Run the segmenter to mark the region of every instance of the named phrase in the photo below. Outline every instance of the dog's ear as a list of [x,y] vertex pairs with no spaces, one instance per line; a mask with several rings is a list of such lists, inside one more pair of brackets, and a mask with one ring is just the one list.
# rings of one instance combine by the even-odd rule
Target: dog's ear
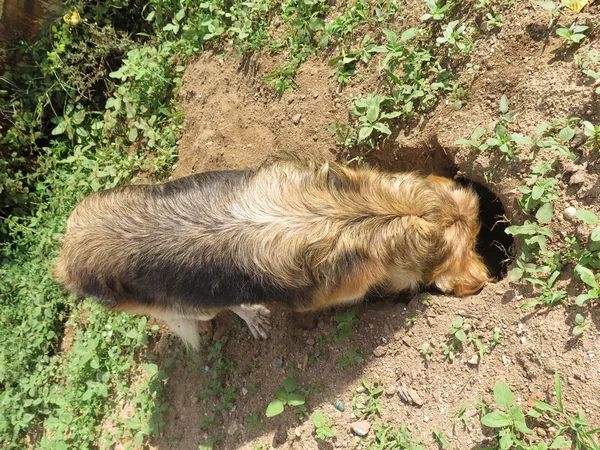
[[434,271],[432,278],[433,283],[444,292],[462,296],[472,294],[478,291],[488,282],[492,281],[488,270],[481,257],[476,253],[475,248],[478,233],[480,228],[479,216],[479,202],[476,194],[472,190],[462,188],[452,181],[438,177],[428,177],[429,181],[440,189],[440,194],[444,199],[441,214],[441,224],[443,231],[441,250],[444,255],[444,260]]

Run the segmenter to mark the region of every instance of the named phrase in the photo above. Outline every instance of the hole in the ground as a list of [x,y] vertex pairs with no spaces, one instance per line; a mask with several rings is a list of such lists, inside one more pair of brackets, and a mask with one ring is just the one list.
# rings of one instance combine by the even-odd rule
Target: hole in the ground
[[481,230],[478,237],[477,250],[479,254],[483,257],[491,275],[498,280],[504,278],[507,273],[507,269],[513,258],[510,254],[514,241],[513,237],[504,232],[510,224],[506,218],[504,206],[499,198],[492,191],[482,184],[473,181],[468,179],[460,178],[457,181],[464,185],[468,185],[477,192],[480,200],[480,212]]
[[[457,181],[462,184],[471,186],[477,193],[480,199],[480,219],[482,224],[477,246],[477,250],[484,259],[493,277],[499,280],[506,276],[508,267],[512,261],[511,251],[514,239],[504,232],[510,224],[506,219],[504,206],[496,194],[483,184],[464,178],[457,177]],[[393,171],[417,171],[425,175],[433,174],[453,178],[458,174],[458,167],[435,138],[420,146],[412,145],[400,145],[392,143],[368,156],[367,162],[386,170]]]

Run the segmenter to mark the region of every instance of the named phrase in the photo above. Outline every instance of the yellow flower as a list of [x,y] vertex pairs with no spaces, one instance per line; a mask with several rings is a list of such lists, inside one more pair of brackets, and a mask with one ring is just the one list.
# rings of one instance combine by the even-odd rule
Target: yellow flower
[[63,17],[64,22],[70,25],[74,26],[78,25],[81,21],[81,19],[80,15],[78,11],[72,11],[69,16],[69,13],[65,14]]

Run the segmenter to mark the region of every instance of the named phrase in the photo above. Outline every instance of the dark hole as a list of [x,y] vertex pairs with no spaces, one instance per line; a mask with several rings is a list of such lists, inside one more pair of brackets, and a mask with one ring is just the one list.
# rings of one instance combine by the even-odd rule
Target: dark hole
[[506,276],[508,267],[513,259],[512,251],[514,240],[510,235],[506,234],[505,229],[511,225],[505,216],[504,206],[498,197],[490,190],[482,184],[466,179],[459,178],[457,181],[466,186],[469,186],[477,192],[480,200],[480,212],[481,230],[478,237],[477,248],[478,253],[482,256],[493,277],[499,280]]

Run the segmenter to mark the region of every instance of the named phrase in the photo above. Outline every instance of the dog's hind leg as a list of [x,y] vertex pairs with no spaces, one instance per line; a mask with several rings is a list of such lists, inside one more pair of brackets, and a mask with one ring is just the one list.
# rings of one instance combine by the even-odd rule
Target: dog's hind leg
[[198,350],[200,346],[200,341],[198,325],[198,321],[195,319],[172,317],[163,318],[171,331],[179,336],[183,341],[187,345],[195,350]]
[[261,305],[241,305],[241,306],[229,308],[246,322],[253,336],[257,339],[261,338],[263,339],[267,339],[271,328],[271,324],[269,319],[270,311],[265,307]]

